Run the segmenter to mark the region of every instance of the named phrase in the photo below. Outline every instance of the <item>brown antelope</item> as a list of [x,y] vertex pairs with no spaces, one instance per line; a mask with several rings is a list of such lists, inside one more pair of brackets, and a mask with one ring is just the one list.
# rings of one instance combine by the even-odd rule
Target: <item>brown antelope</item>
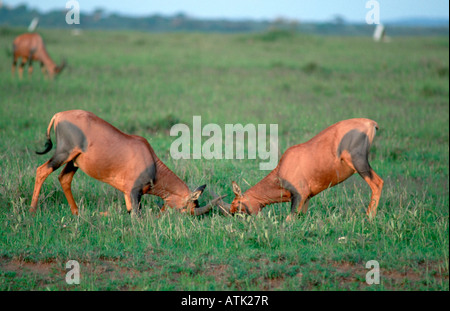
[[21,58],[21,63],[18,70],[19,78],[21,79],[23,75],[23,70],[26,63],[28,63],[28,75],[31,76],[33,70],[32,61],[39,61],[41,65],[41,69],[44,75],[47,75],[51,79],[62,71],[65,66],[65,61],[59,66],[56,65],[47,52],[42,37],[36,33],[26,33],[16,37],[13,43],[13,53],[12,74],[14,75],[18,58]]
[[367,119],[360,118],[341,121],[327,128],[308,141],[288,148],[281,158],[276,168],[255,185],[242,194],[238,185],[233,181],[232,185],[235,197],[231,205],[225,204],[226,209],[231,213],[242,212],[249,214],[257,214],[265,205],[281,202],[291,201],[291,215],[288,216],[288,220],[300,211],[306,213],[310,199],[325,189],[332,187],[344,181],[357,172],[368,184],[372,191],[371,201],[367,210],[367,215],[371,218],[375,216],[383,185],[383,181],[374,171],[369,164],[368,159],[369,150],[378,127],[377,122]]
[[37,168],[36,177],[30,211],[35,212],[37,207],[39,194],[42,184],[51,173],[63,165],[65,166],[59,176],[59,180],[73,214],[78,214],[78,208],[74,200],[71,190],[71,184],[73,176],[79,168],[88,175],[110,185],[124,193],[127,211],[138,214],[140,210],[140,199],[143,194],[151,194],[161,197],[164,201],[163,210],[168,206],[193,215],[200,215],[209,211],[217,198],[204,207],[198,207],[198,199],[207,185],[204,185],[191,192],[186,184],[165,165],[157,156],[147,140],[139,136],[126,134],[90,112],[79,110],[73,110],[56,113],[52,118],[48,126],[46,134],[47,138],[44,151],[35,153],[44,154],[53,149],[50,134],[53,124],[56,138],[56,153],[46,162]]

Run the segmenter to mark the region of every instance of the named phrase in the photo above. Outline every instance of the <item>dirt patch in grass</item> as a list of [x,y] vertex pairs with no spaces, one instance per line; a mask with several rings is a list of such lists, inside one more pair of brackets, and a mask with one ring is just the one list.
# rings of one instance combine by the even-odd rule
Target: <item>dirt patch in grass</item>
[[[408,284],[413,284],[417,283],[417,286],[424,285],[431,281],[438,281],[449,282],[449,275],[448,270],[441,268],[446,266],[442,263],[436,262],[429,262],[427,263],[419,263],[415,269],[411,267],[404,267],[400,270],[388,269],[384,269],[380,266],[380,279],[387,290],[396,289],[401,289]],[[332,262],[331,265],[336,269],[337,277],[341,285],[345,286],[351,283],[357,282],[361,283],[360,289],[366,286],[365,278],[370,269],[365,269],[365,266],[361,264],[356,264],[349,262]]]
[[32,273],[44,276],[46,276],[54,273],[56,268],[55,263],[51,262],[28,262],[15,259],[10,260],[0,263],[0,269],[6,272],[14,272],[19,274],[26,273]]
[[[9,281],[13,283],[22,278],[28,278],[38,280],[36,284],[30,288],[24,287],[25,290],[34,289],[43,289],[49,286],[54,286],[58,289],[64,289],[67,285],[65,279],[67,273],[70,269],[65,269],[65,264],[55,261],[37,262],[33,262],[15,259],[0,258],[0,275],[8,276]],[[126,278],[133,278],[139,276],[140,272],[133,268],[125,267],[116,260],[101,260],[94,262],[80,262],[80,281],[87,276],[91,277],[95,276],[96,282],[103,284],[120,281]],[[121,285],[119,288],[114,288],[114,290],[131,290],[134,288]]]
[[52,261],[40,262],[33,262],[16,259],[12,259],[0,258],[0,281],[2,288],[6,289],[15,290],[44,289],[55,282],[55,280],[64,280],[65,271],[59,265]]
[[[298,289],[309,290],[322,287],[328,283],[334,282],[336,287],[342,289],[363,290],[371,286],[366,283],[366,275],[369,271],[364,264],[341,261],[333,261],[328,264],[319,266],[329,271],[327,279],[318,278],[320,272],[313,269],[301,268],[296,275],[283,274],[270,276],[263,273],[251,281],[262,290],[283,290],[289,278],[296,278],[295,283],[299,285]],[[51,285],[59,289],[68,289],[64,279],[67,272],[64,264],[56,261],[36,262],[31,262],[18,259],[0,258],[0,275],[6,278],[7,282],[19,282],[16,280],[30,278],[36,281],[34,286],[28,288],[23,285],[17,284],[10,288],[27,289],[43,289]],[[101,259],[93,262],[79,262],[84,275],[95,280],[96,286],[110,290],[133,290],[140,289],[127,280],[138,279],[142,273],[151,274],[158,270],[158,266],[148,265],[141,268],[130,265],[125,261],[110,259]],[[444,263],[434,262],[418,263],[414,268],[405,266],[400,269],[386,269],[380,268],[380,279],[385,290],[424,288],[431,283],[444,283],[449,281],[449,274]],[[209,277],[217,284],[221,284],[226,288],[243,286],[244,280],[233,275],[229,264],[207,264],[199,273]],[[169,276],[169,282],[177,283],[177,279],[181,277],[179,273],[174,273]],[[258,275],[257,271],[253,271],[253,275]]]
[[229,265],[221,264],[211,264],[206,270],[205,275],[207,276],[211,276],[215,279],[216,283],[219,282],[226,280],[228,273]]

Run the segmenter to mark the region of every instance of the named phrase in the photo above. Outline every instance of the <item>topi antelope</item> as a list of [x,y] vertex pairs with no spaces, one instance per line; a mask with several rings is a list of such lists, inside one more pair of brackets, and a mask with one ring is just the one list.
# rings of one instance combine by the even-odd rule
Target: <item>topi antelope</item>
[[36,177],[30,211],[35,212],[37,207],[39,194],[42,184],[51,173],[63,165],[65,166],[59,176],[59,180],[73,214],[78,214],[78,208],[74,200],[71,190],[71,184],[73,176],[79,168],[88,175],[110,185],[124,193],[127,211],[138,214],[140,210],[140,199],[143,194],[151,194],[161,197],[164,201],[163,210],[168,206],[193,215],[201,215],[207,213],[212,207],[217,198],[204,207],[198,207],[198,199],[207,185],[204,185],[191,192],[186,184],[159,159],[150,145],[143,137],[126,134],[90,112],[79,110],[73,110],[56,113],[52,118],[48,126],[46,134],[47,138],[44,151],[35,153],[42,154],[48,153],[52,148],[50,133],[53,124],[56,138],[56,153],[46,162],[37,168]]
[[49,78],[51,79],[62,71],[66,63],[64,60],[60,66],[56,65],[47,52],[42,37],[36,33],[26,33],[16,37],[13,43],[13,54],[12,73],[14,76],[18,58],[21,58],[21,63],[18,69],[19,78],[21,79],[23,75],[23,70],[26,63],[28,63],[28,75],[31,76],[33,70],[32,61],[39,61],[41,65],[41,69],[44,75],[48,74]]
[[367,210],[367,215],[371,218],[375,216],[383,185],[383,181],[374,171],[369,164],[368,159],[369,150],[378,127],[376,122],[368,119],[358,118],[341,121],[327,128],[308,141],[288,148],[281,158],[276,168],[255,185],[242,194],[238,185],[233,181],[232,185],[235,198],[231,204],[221,204],[230,213],[243,212],[249,214],[256,214],[266,205],[275,203],[291,201],[291,213],[286,220],[289,220],[301,210],[306,214],[309,199],[326,189],[334,186],[344,181],[357,172],[368,184],[372,191],[371,201]]

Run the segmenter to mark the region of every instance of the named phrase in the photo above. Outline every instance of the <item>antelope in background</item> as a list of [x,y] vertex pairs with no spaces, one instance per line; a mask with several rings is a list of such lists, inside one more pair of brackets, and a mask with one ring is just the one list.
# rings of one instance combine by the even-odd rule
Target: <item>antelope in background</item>
[[291,213],[286,220],[289,220],[301,210],[306,213],[310,199],[319,193],[344,181],[357,172],[367,183],[370,187],[372,192],[371,201],[367,209],[367,215],[371,218],[375,216],[383,185],[383,181],[374,171],[369,164],[368,159],[369,150],[378,127],[377,122],[367,119],[360,118],[341,121],[325,129],[307,142],[288,148],[281,158],[276,168],[255,185],[242,194],[239,186],[233,181],[232,185],[235,198],[231,204],[219,204],[227,211],[232,214],[239,212],[250,214],[256,214],[266,205],[275,203],[291,201]]
[[21,63],[18,69],[19,78],[22,79],[25,64],[28,63],[28,75],[31,76],[33,70],[32,61],[39,61],[41,65],[41,69],[44,75],[49,77],[51,79],[62,71],[66,64],[64,60],[59,67],[55,63],[50,57],[46,50],[42,37],[36,33],[26,33],[16,37],[13,43],[13,52],[12,75],[14,76],[18,58],[21,58]]
[[163,210],[168,206],[193,215],[201,215],[208,212],[212,207],[217,198],[204,207],[198,207],[198,199],[207,185],[204,185],[191,192],[186,184],[165,165],[157,156],[147,140],[139,136],[126,134],[90,112],[79,110],[73,110],[56,113],[52,118],[48,126],[46,134],[47,138],[44,151],[35,153],[44,154],[53,149],[50,134],[53,124],[56,138],[56,151],[52,158],[37,168],[36,177],[30,211],[35,212],[37,207],[39,194],[42,184],[49,175],[61,166],[65,165],[59,176],[59,180],[73,214],[78,214],[78,208],[74,200],[71,190],[71,183],[74,175],[79,168],[88,175],[110,185],[124,193],[127,211],[138,214],[140,210],[140,202],[142,194],[151,194],[161,197],[164,201]]

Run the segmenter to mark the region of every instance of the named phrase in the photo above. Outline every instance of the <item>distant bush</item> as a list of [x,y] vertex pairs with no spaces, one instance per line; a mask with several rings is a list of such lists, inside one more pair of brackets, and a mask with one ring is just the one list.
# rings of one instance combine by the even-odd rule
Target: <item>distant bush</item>
[[294,37],[295,36],[295,32],[291,30],[279,29],[273,29],[256,36],[256,39],[263,41],[272,42],[280,40],[290,39]]
[[175,124],[182,123],[180,119],[176,116],[172,114],[169,114],[157,120],[153,125],[150,130],[153,131],[167,130],[168,132],[171,128],[171,127],[175,125]]
[[445,95],[446,91],[439,85],[429,84],[425,84],[421,89],[420,94],[424,97],[442,96]]
[[317,71],[320,70],[320,66],[315,62],[310,62],[308,63],[302,67],[302,70],[307,73],[312,73]]

